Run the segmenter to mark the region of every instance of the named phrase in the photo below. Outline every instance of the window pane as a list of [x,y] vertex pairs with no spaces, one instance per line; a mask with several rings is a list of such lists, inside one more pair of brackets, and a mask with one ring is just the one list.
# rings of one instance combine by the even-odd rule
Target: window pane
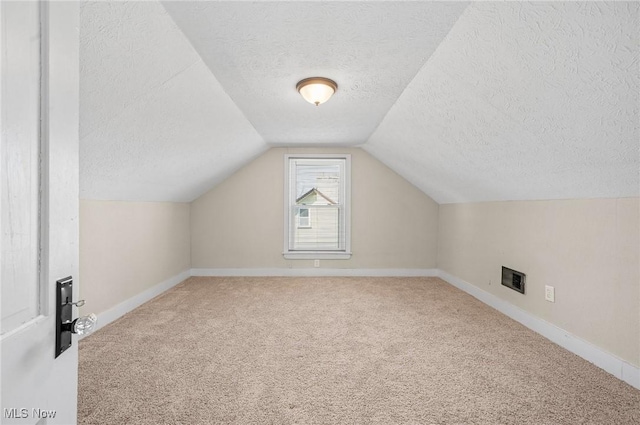
[[298,213],[299,219],[298,223],[298,227],[310,227],[310,223],[309,210],[308,208],[301,208]]
[[311,251],[338,250],[343,249],[341,241],[344,237],[341,233],[341,229],[339,217],[340,209],[336,206],[328,207],[312,207],[307,210],[311,219],[308,228],[302,227],[304,219],[300,219],[300,227],[294,227],[293,230],[292,246],[289,248],[293,250]]
[[316,160],[313,164],[309,164],[299,161],[296,167],[296,191],[296,203],[306,205],[329,205],[341,203],[340,184],[340,165],[336,164],[336,160],[328,160],[323,162]]

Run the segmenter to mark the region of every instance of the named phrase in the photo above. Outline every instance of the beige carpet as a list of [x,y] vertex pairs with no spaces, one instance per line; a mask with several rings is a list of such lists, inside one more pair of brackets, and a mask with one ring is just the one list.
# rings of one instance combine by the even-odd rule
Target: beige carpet
[[80,342],[79,391],[79,424],[536,424],[640,424],[640,392],[437,278],[191,278]]

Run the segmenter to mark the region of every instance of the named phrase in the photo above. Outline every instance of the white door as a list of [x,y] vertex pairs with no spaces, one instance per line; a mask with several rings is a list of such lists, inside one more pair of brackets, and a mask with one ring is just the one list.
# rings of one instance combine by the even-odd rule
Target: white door
[[2,249],[0,258],[1,270],[0,348],[1,400],[0,424],[75,424],[77,415],[77,339],[70,348],[55,359],[56,280],[69,276],[74,276],[74,298],[78,293],[78,8],[76,2],[53,2],[47,4],[30,1],[0,1],[0,68],[1,188],[0,219]]

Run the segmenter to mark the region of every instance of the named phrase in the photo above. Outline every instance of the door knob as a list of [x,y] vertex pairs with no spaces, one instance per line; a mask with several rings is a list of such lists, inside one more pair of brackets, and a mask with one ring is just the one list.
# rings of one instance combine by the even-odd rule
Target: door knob
[[77,318],[71,322],[66,322],[62,323],[62,332],[67,331],[79,335],[85,335],[93,331],[97,322],[97,316],[93,313],[89,314],[89,315]]
[[56,281],[56,337],[55,356],[56,358],[72,345],[72,334],[85,335],[93,331],[97,323],[97,316],[92,313],[86,316],[79,317],[72,321],[72,306],[81,307],[85,304],[85,300],[80,300],[73,303],[72,294],[73,281],[71,276]]

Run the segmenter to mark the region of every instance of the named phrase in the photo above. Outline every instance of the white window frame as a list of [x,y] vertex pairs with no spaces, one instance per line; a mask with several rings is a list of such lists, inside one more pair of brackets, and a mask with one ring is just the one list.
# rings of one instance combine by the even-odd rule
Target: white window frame
[[[287,259],[350,259],[352,254],[351,249],[351,214],[350,210],[351,198],[351,154],[284,154],[284,167],[285,171],[284,178],[284,247],[283,256]],[[345,229],[345,234],[344,249],[328,251],[327,250],[317,251],[290,250],[290,232],[297,223],[291,222],[295,220],[294,207],[295,209],[295,184],[293,189],[290,184],[291,172],[290,166],[291,160],[302,159],[308,160],[319,159],[331,159],[344,160],[345,164],[344,171],[341,181],[341,192],[344,198],[342,216],[342,223]]]

